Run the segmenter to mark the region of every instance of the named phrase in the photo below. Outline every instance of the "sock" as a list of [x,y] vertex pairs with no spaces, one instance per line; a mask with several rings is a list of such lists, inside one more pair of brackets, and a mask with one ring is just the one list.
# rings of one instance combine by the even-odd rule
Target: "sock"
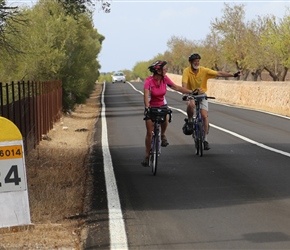
[[204,140],[207,141],[207,135],[206,133]]

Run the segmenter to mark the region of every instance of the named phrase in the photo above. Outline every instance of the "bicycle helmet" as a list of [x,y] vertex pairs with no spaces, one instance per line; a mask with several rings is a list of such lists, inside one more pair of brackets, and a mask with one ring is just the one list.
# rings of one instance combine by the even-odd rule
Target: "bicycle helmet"
[[189,126],[188,121],[189,120],[185,119],[185,123],[182,128],[182,130],[185,135],[189,135],[193,134],[193,129]]
[[195,53],[194,53],[190,55],[188,60],[191,62],[192,61],[196,59],[201,59],[201,56],[199,54]]
[[162,69],[167,63],[166,61],[158,60],[157,61],[151,64],[148,68],[150,71],[150,72],[155,73],[157,73],[158,70],[162,70]]

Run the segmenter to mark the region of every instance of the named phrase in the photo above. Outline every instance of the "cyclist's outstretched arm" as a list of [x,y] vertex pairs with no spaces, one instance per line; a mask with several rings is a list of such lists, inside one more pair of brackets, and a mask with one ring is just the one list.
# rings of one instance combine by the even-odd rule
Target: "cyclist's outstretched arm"
[[192,92],[193,91],[186,88],[179,86],[175,84],[171,86],[170,87],[174,90],[180,92],[184,94],[191,94]]
[[218,71],[217,74],[218,77],[237,77],[241,75],[241,71],[239,71],[235,73],[230,73],[222,71]]

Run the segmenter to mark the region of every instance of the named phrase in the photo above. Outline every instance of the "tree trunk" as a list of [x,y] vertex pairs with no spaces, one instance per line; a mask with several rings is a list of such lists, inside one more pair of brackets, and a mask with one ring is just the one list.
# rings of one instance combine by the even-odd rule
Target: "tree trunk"
[[261,76],[261,72],[262,70],[261,69],[257,69],[257,70],[251,72],[252,81],[256,81],[259,79],[257,78]]
[[273,81],[279,81],[279,77],[272,71],[266,67],[263,68],[268,72],[271,77],[272,77]]
[[281,81],[285,81],[286,75],[287,77],[288,70],[288,69],[289,68],[285,67],[284,66],[281,78]]
[[257,73],[255,72],[251,72],[251,81],[257,81],[258,77]]
[[245,81],[247,81],[248,75],[249,77],[250,70],[245,70],[244,72],[243,70],[242,79]]

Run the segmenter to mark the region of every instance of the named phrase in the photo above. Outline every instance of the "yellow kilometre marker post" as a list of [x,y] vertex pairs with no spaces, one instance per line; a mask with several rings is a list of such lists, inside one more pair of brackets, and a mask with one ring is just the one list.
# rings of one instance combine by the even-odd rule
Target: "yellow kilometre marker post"
[[24,150],[22,136],[16,125],[9,120],[0,116],[0,228],[12,227],[17,226],[27,225],[31,223],[27,185]]

